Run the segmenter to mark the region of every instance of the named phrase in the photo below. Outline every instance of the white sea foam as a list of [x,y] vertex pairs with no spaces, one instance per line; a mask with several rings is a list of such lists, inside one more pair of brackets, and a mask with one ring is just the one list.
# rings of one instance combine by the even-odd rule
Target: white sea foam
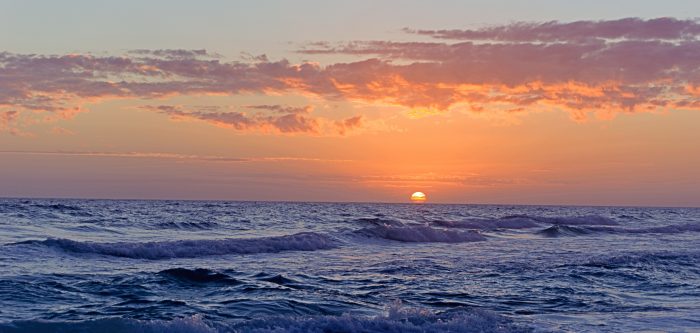
[[297,233],[297,234],[274,237],[268,237],[240,239],[200,240],[185,240],[132,243],[124,242],[110,243],[84,242],[67,239],[48,239],[41,241],[32,241],[22,242],[26,244],[39,244],[69,252],[78,253],[89,253],[139,259],[153,259],[188,258],[213,255],[240,254],[271,253],[286,251],[309,251],[334,248],[338,245],[335,240],[328,235],[310,232]]
[[199,315],[171,320],[141,320],[121,318],[114,318],[75,322],[26,321],[0,325],[0,331],[9,333],[22,332],[83,332],[146,333],[208,333],[223,332],[250,333],[298,333],[302,332],[315,333],[336,332],[353,333],[376,332],[406,332],[410,333],[437,332],[461,332],[465,333],[488,332],[503,333],[531,331],[531,328],[515,323],[510,319],[490,311],[478,309],[459,309],[441,313],[436,313],[423,309],[406,309],[398,307],[392,307],[387,314],[378,316],[365,316],[346,314],[338,316],[321,315],[315,316],[275,316],[232,323],[210,324]]
[[435,332],[460,332],[465,333],[488,332],[502,333],[517,332],[530,332],[531,328],[513,323],[510,319],[490,311],[475,309],[460,309],[442,313],[436,313],[423,309],[407,309],[399,307],[392,307],[386,315],[372,317],[348,315],[336,316],[277,317],[247,321],[233,327],[235,332],[256,333],[274,333],[301,332],[315,333],[336,332],[353,333],[376,332],[405,332],[412,333]]

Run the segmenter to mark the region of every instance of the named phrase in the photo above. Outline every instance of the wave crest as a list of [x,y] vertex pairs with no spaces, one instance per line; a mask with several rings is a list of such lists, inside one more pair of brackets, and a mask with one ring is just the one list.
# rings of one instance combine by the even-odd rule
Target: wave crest
[[553,226],[537,232],[537,234],[547,237],[573,236],[583,235],[591,233],[592,231],[588,229],[584,228],[571,226],[561,225],[553,225]]
[[111,243],[83,242],[66,239],[48,239],[41,241],[28,241],[14,244],[37,244],[62,250],[66,252],[96,254],[137,259],[148,259],[152,260],[178,258],[190,258],[214,255],[241,254],[272,253],[287,251],[310,251],[335,248],[338,244],[331,236],[310,232],[303,232],[295,234],[275,237],[268,237],[241,239],[202,240],[184,240],[136,243],[121,242]]

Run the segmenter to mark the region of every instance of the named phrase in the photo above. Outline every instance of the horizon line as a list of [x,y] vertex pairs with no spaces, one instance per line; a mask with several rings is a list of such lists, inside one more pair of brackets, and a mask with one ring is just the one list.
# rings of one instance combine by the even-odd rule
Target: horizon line
[[515,203],[468,203],[446,202],[422,202],[416,203],[409,200],[405,202],[371,201],[342,201],[290,200],[222,199],[194,199],[145,198],[114,198],[94,197],[90,198],[82,197],[21,197],[0,195],[0,200],[5,200],[9,199],[18,200],[72,200],[115,201],[174,201],[197,202],[245,202],[280,203],[299,203],[322,204],[367,204],[426,205],[448,205],[481,206],[516,206],[531,207],[535,206],[546,207],[582,207],[605,208],[652,208],[661,209],[665,208],[684,209],[700,209],[700,206],[665,206],[661,205],[657,206],[653,205],[618,205],[612,204],[608,205],[600,204],[537,204]]

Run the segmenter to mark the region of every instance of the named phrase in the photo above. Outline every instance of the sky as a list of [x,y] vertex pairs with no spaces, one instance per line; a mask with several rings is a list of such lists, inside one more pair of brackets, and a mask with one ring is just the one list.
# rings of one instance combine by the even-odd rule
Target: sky
[[431,203],[700,206],[700,49],[700,3],[696,1],[204,1],[122,1],[105,4],[92,1],[0,1],[0,197],[18,197],[385,202],[408,202],[412,192],[423,191]]

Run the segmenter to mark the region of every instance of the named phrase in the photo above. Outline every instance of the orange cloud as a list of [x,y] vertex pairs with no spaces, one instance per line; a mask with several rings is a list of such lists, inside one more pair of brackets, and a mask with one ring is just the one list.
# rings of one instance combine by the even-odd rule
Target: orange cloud
[[[676,108],[699,109],[700,103],[697,88],[700,84],[700,24],[694,20],[629,18],[620,20],[571,22],[517,23],[472,30],[405,30],[410,33],[433,37],[437,42],[356,41],[347,43],[313,43],[298,51],[307,54],[347,54],[365,58],[355,62],[323,65],[311,62],[293,64],[286,60],[272,61],[264,56],[254,57],[242,62],[227,62],[204,50],[136,50],[121,56],[96,56],[88,54],[52,55],[29,55],[0,53],[0,107],[21,111],[67,112],[82,101],[112,98],[135,98],[140,99],[184,95],[235,95],[247,93],[284,94],[310,94],[326,100],[343,100],[395,105],[407,108],[440,111],[461,107],[469,111],[558,109],[567,110],[577,117],[591,112],[609,117],[621,112],[663,111]],[[170,115],[199,119],[239,129],[257,128],[277,133],[319,133],[318,121],[302,113],[290,113],[251,117],[232,113],[209,114],[196,111]],[[348,128],[337,128],[342,133]]]

